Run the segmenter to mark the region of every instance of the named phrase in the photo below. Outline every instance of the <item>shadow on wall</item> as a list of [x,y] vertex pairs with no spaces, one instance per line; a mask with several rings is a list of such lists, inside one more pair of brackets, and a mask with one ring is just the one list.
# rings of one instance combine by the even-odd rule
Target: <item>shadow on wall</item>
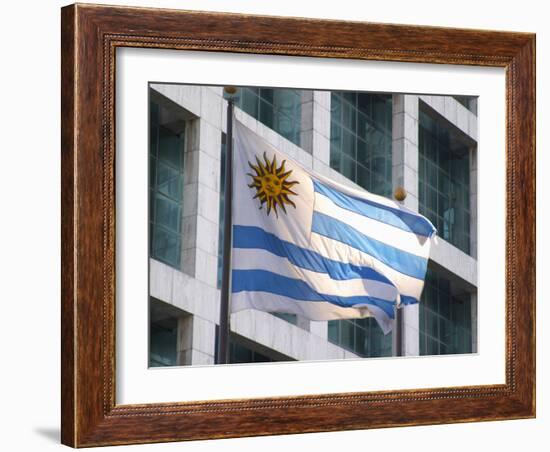
[[39,435],[45,438],[58,444],[60,443],[60,431],[59,427],[38,427],[40,428],[35,428],[34,431]]

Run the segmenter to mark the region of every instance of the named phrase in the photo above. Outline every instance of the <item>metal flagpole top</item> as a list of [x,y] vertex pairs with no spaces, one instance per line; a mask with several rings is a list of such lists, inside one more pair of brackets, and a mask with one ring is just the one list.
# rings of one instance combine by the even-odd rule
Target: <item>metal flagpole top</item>
[[404,189],[405,188],[400,186],[396,188],[394,192],[394,197],[397,201],[401,202],[404,201],[407,196],[407,191]]
[[229,95],[232,96],[236,94],[238,89],[234,86],[225,86],[224,88],[224,92]]

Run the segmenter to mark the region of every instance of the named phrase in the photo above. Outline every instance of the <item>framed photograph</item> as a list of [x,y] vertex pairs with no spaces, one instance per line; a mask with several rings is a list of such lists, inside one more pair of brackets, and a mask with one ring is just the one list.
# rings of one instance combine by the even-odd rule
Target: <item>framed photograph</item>
[[525,418],[535,417],[535,39],[534,34],[76,4],[62,8],[62,443],[78,447]]

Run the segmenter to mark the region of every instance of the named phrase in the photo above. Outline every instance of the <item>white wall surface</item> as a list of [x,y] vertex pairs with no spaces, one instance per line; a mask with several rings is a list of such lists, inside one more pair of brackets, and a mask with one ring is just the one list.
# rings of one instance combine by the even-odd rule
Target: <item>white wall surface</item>
[[[2,371],[0,378],[0,447],[4,450],[46,451],[63,449],[59,443],[60,367],[60,268],[59,264],[60,196],[59,120],[60,8],[65,2],[29,0],[25,2],[5,2],[2,9],[1,45],[2,51],[0,128],[2,132],[0,162],[0,179],[2,198],[0,269],[2,285],[2,327],[0,333],[2,348]],[[550,167],[548,151],[550,132],[541,126],[550,122],[550,32],[547,27],[549,15],[543,2],[533,0],[484,2],[469,0],[443,3],[434,0],[415,2],[403,0],[364,2],[349,0],[315,2],[239,0],[112,0],[118,4],[283,15],[537,32],[538,128],[538,250],[538,276],[548,273],[542,250],[550,249],[550,242],[544,232],[550,228],[547,198],[550,194],[550,179],[542,177],[544,169]],[[374,430],[122,447],[114,450],[207,451],[351,450],[355,449],[425,451],[454,451],[475,450],[486,447],[502,452],[519,450],[544,451],[548,446],[542,443],[550,426],[548,375],[549,354],[541,351],[550,346],[546,323],[550,317],[548,278],[539,277],[537,312],[538,349],[537,374],[537,420],[528,420]]]

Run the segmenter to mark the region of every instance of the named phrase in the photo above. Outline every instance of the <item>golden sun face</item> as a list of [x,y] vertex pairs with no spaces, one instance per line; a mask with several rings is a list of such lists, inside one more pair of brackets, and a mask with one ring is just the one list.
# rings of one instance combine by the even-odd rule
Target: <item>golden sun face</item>
[[295,204],[288,196],[293,195],[298,196],[291,188],[300,182],[287,180],[293,170],[285,171],[285,159],[278,168],[277,165],[276,155],[271,162],[264,153],[264,162],[262,162],[256,157],[257,166],[248,162],[250,167],[254,170],[255,174],[247,173],[252,178],[252,182],[248,186],[256,189],[256,194],[253,199],[259,198],[260,204],[260,210],[265,204],[267,207],[267,215],[273,210],[278,218],[278,206],[286,213],[285,203],[296,208]]

